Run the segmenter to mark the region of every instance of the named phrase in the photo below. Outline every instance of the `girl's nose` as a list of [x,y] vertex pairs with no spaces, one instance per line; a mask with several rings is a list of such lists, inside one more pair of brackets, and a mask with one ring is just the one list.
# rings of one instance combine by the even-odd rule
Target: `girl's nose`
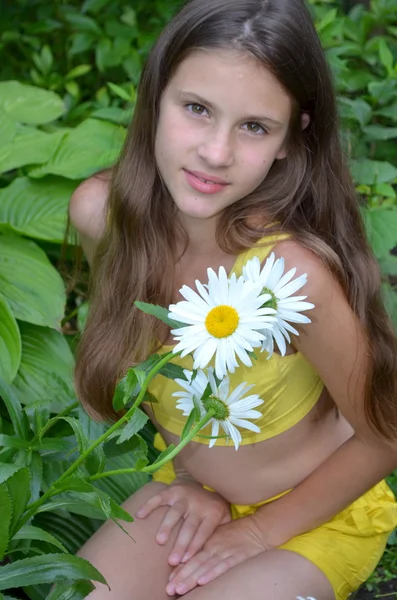
[[217,131],[213,131],[199,144],[198,151],[198,155],[212,167],[230,167],[233,161],[233,146],[230,132],[223,132],[219,130]]

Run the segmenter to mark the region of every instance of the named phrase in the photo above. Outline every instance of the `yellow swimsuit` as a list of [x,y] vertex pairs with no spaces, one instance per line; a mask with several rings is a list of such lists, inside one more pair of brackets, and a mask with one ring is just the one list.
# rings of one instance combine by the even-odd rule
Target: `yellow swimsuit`
[[[344,600],[367,579],[381,558],[389,535],[397,525],[397,504],[393,494],[386,482],[382,481],[329,521],[315,529],[292,539],[280,548],[299,553],[318,566],[330,580],[334,590],[336,600]],[[268,360],[266,353],[257,352],[257,359],[250,368],[241,364],[234,374],[229,375],[231,390],[242,381],[255,385],[251,392],[258,394],[265,401],[258,409],[263,415],[254,421],[261,429],[260,434],[241,429],[242,440],[241,445],[256,443],[273,437],[291,428],[306,416],[315,405],[323,388],[323,383],[312,367],[299,352],[283,357],[275,354]],[[177,407],[172,393],[181,389],[173,380],[158,375],[151,383],[149,390],[159,401],[154,405],[155,417],[163,428],[179,436],[187,419]],[[257,242],[266,246],[255,247],[239,255],[231,272],[239,276],[246,261],[255,256],[263,261],[280,238],[270,236]],[[232,518],[239,518],[254,513],[258,507],[275,499],[271,498],[252,506],[231,505]],[[170,484],[176,477],[172,464],[168,464],[154,474],[153,480]],[[192,358],[188,355],[183,359],[177,357],[172,361],[188,369],[192,369]],[[161,450],[165,449],[164,440],[157,433],[154,445]],[[228,444],[227,438],[218,438],[216,445]],[[208,439],[196,438],[197,443],[208,444]],[[200,433],[211,435],[209,426]],[[160,351],[169,351],[171,346],[163,346]]]

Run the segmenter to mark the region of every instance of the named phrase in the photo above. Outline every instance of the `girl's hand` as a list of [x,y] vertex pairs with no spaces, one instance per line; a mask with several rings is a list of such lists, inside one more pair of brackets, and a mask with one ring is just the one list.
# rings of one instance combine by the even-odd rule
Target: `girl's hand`
[[165,592],[171,596],[186,594],[198,585],[205,585],[238,564],[266,550],[270,549],[264,540],[262,534],[251,515],[219,526],[200,551],[186,564],[180,565],[171,573]]
[[163,506],[170,506],[156,535],[156,541],[161,545],[166,544],[172,531],[180,522],[184,521],[180,530],[178,536],[169,556],[168,561],[171,566],[178,566],[182,561],[186,562],[197,553],[219,525],[223,523],[228,523],[231,519],[229,503],[224,500],[219,494],[205,490],[200,484],[186,479],[172,484],[165,490],[149,499],[136,513],[137,518],[146,518],[157,508]]

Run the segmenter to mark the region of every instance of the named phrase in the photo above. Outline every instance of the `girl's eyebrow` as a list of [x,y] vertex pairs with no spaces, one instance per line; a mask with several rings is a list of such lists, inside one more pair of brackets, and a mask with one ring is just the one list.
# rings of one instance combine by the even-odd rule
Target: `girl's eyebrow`
[[[202,104],[207,107],[213,110],[215,108],[214,104],[200,96],[200,95],[194,92],[185,91],[181,90],[178,90],[180,98],[186,100],[196,100],[200,104]],[[277,120],[264,115],[260,116],[251,115],[247,115],[243,120],[252,121],[258,121],[262,122],[265,121],[278,126],[282,126],[281,122]]]

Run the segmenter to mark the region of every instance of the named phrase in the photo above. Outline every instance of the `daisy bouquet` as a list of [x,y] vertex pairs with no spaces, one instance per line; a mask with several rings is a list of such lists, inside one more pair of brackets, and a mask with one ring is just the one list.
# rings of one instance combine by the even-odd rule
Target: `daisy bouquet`
[[[295,278],[296,268],[284,273],[284,260],[271,254],[263,267],[256,257],[247,262],[239,278],[233,273],[229,278],[222,266],[217,273],[208,268],[208,283],[195,282],[196,291],[184,285],[180,291],[183,300],[166,308],[139,302],[135,303],[141,310],[160,319],[169,325],[176,344],[169,353],[151,355],[145,362],[130,369],[118,383],[113,400],[115,410],[125,413],[118,421],[109,427],[94,441],[89,440],[76,420],[64,414],[50,420],[38,435],[38,439],[60,418],[67,421],[75,431],[79,448],[79,456],[65,471],[39,498],[26,506],[14,528],[14,535],[26,525],[38,511],[47,510],[55,496],[66,491],[79,493],[81,503],[84,497],[88,507],[95,506],[108,519],[132,521],[132,517],[101,490],[92,484],[97,480],[115,475],[140,472],[153,473],[174,457],[206,426],[210,425],[209,448],[213,447],[218,439],[225,436],[232,442],[237,450],[241,441],[241,429],[260,432],[255,420],[262,414],[257,410],[264,402],[245,381],[231,389],[228,374],[234,373],[240,364],[251,366],[257,352],[266,352],[270,359],[276,345],[281,355],[285,355],[291,334],[299,335],[294,325],[310,323],[310,319],[301,312],[312,309],[314,305],[306,301],[306,296],[294,295],[306,284],[306,274]],[[158,373],[173,378],[180,388],[174,395],[176,406],[186,417],[186,423],[178,444],[169,446],[149,465],[147,444],[139,433],[149,418],[139,407],[143,401],[156,401],[148,391],[149,384]],[[105,448],[111,444],[115,455],[129,452],[128,467],[106,471]],[[192,358],[192,370],[187,370],[172,362],[177,356],[184,357],[189,354]],[[96,571],[86,577],[104,582],[102,576]]]

